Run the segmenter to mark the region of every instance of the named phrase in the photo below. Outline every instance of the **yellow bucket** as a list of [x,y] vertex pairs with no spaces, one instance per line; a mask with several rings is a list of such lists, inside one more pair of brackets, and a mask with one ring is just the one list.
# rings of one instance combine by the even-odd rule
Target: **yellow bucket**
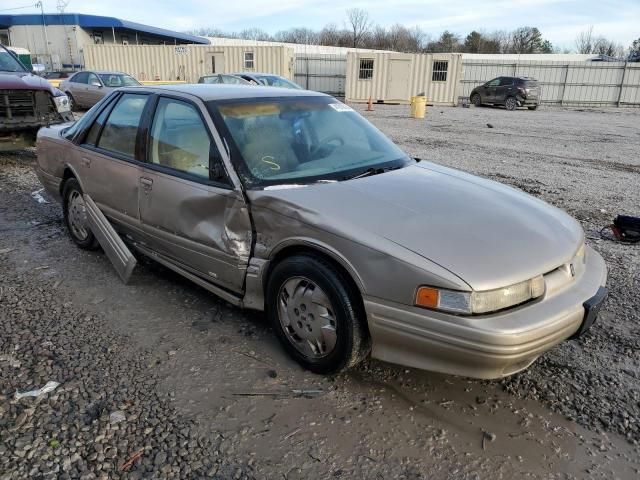
[[426,96],[413,96],[411,99],[411,118],[417,118],[421,119],[425,117],[427,100]]

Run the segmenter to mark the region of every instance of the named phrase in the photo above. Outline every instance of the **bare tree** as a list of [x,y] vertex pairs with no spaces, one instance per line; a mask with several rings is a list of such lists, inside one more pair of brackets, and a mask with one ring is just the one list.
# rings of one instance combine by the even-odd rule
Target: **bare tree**
[[588,54],[593,53],[594,43],[593,30],[593,26],[589,26],[586,30],[583,31],[578,34],[575,40],[576,49],[577,53],[584,54]]
[[349,29],[352,34],[352,47],[356,48],[359,47],[369,32],[371,25],[368,12],[359,8],[347,9],[347,18]]
[[612,57],[624,57],[624,47],[614,41],[607,39],[603,37],[598,37],[595,41],[592,53]]
[[319,44],[319,33],[308,28],[293,28],[288,30],[277,32],[274,37],[276,41],[289,43],[310,44]]
[[589,26],[585,31],[579,33],[575,41],[577,53],[604,55],[612,57],[620,57],[624,56],[624,47],[616,42],[601,36],[595,36],[593,30],[593,26]]
[[267,41],[272,40],[271,35],[259,28],[255,27],[251,28],[245,29],[238,33],[238,37],[244,39],[262,41]]
[[318,40],[320,45],[333,46],[338,45],[340,38],[340,32],[335,24],[328,24],[319,32],[318,36]]

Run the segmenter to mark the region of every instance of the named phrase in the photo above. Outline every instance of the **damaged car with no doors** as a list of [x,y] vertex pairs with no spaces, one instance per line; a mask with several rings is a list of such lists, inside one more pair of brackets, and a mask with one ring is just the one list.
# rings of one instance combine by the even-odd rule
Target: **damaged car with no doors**
[[96,248],[99,242],[116,265],[130,249],[155,260],[237,306],[265,311],[286,351],[304,367],[318,373],[336,372],[354,365],[368,356],[422,369],[481,378],[498,378],[525,369],[541,354],[564,340],[582,335],[593,323],[606,295],[606,268],[602,257],[587,245],[579,223],[562,211],[513,188],[435,164],[410,158],[357,112],[332,97],[314,92],[266,87],[183,85],[179,86],[124,88],[109,95],[72,126],[41,129],[38,139],[38,176],[49,192],[60,199],[71,238],[80,248]]

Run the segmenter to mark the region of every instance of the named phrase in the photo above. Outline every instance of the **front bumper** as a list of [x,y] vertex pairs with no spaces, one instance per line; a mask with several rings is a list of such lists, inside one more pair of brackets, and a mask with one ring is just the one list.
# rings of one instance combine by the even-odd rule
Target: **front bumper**
[[607,275],[606,266],[601,256],[588,246],[584,271],[561,289],[535,302],[494,314],[473,317],[452,315],[399,304],[365,296],[365,307],[373,343],[372,356],[381,360],[417,368],[451,374],[488,379],[504,377],[526,368],[540,355],[554,346],[578,333],[585,319],[585,303],[594,297],[605,284]]

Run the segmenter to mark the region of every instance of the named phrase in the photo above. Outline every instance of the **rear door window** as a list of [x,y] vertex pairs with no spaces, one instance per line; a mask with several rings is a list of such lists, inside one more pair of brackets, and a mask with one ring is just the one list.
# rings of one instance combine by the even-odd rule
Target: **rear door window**
[[102,149],[121,154],[131,158],[135,158],[135,151],[137,135],[141,117],[148,99],[147,95],[125,93],[120,98],[108,117],[98,141],[97,146]]
[[509,86],[513,85],[513,78],[511,77],[501,77],[500,80],[500,86]]
[[97,75],[93,73],[89,73],[88,76],[87,83],[90,85],[96,85],[101,84],[101,83]]
[[87,84],[88,82],[88,76],[89,76],[88,72],[79,72],[79,73],[73,76],[70,80],[70,82],[83,84]]

